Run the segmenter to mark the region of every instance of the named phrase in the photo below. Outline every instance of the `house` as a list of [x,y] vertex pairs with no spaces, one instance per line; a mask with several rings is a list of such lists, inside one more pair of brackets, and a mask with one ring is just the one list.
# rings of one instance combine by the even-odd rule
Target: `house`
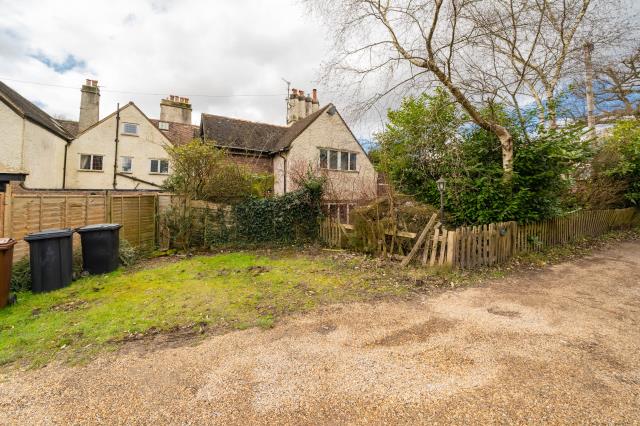
[[173,142],[131,101],[99,121],[99,89],[96,81],[88,80],[82,88],[80,116],[78,122],[66,121],[61,123],[70,133],[74,133],[74,138],[69,147],[66,162],[67,188],[78,189],[158,190],[170,172],[169,157],[166,150]]
[[29,101],[5,84],[0,81],[0,175],[4,175],[2,187],[9,181],[24,181],[24,185],[29,188],[48,189],[62,188],[65,184],[64,161],[68,145],[73,138],[58,122],[37,106]]
[[327,180],[325,200],[332,213],[344,219],[348,217],[348,210],[357,202],[374,198],[377,194],[377,175],[369,158],[334,105],[330,104],[320,108],[315,89],[312,97],[304,97],[304,92],[294,89],[289,97],[287,126],[280,126],[206,114],[201,115],[201,137],[205,141],[227,150],[233,159],[242,162],[258,172],[268,172],[274,174],[274,193],[281,194],[297,189],[298,183],[307,172],[325,176]]
[[27,174],[26,186],[31,188],[80,189],[158,190],[172,171],[167,150],[170,146],[185,144],[196,138],[226,150],[230,159],[256,173],[274,175],[274,194],[283,194],[297,189],[301,179],[310,171],[327,178],[326,203],[332,213],[343,218],[348,217],[348,211],[356,202],[376,197],[377,177],[373,165],[335,106],[331,104],[320,107],[316,91],[310,96],[294,89],[288,99],[287,126],[276,125],[202,113],[199,126],[191,123],[192,108],[188,98],[173,95],[160,101],[160,119],[149,119],[132,101],[99,120],[100,91],[97,81],[88,79],[82,87],[79,121],[56,120],[6,86],[0,86],[3,93],[0,114],[3,131],[11,136],[0,141],[7,149],[0,154],[0,173]]

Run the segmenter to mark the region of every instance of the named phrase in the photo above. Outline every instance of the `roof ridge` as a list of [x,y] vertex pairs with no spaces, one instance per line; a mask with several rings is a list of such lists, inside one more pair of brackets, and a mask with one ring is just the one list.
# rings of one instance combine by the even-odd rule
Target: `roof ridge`
[[257,121],[239,118],[231,117],[215,114],[202,113],[202,115],[211,117],[215,117],[222,118],[235,121],[239,121],[248,123],[253,124],[263,125],[285,129],[289,128],[288,127],[288,126],[279,125],[275,124]]

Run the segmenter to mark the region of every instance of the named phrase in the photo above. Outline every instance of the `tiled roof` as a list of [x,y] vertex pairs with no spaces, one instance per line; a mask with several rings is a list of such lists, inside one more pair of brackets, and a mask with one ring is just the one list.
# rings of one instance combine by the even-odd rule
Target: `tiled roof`
[[56,119],[56,120],[69,134],[75,138],[79,132],[79,123],[78,121],[68,120]]
[[274,150],[279,140],[287,132],[287,127],[255,122],[208,114],[202,114],[202,125],[204,132],[205,140],[213,142],[216,146],[220,147],[261,152],[270,152]]
[[181,145],[189,143],[191,141],[200,137],[200,127],[196,125],[172,122],[166,122],[169,126],[168,130],[159,129],[159,124],[160,120],[156,119],[149,119],[174,145]]
[[43,127],[62,138],[66,140],[70,140],[74,138],[53,118],[48,114],[5,84],[0,81],[0,101],[5,102],[8,106],[27,119]]
[[266,153],[273,153],[286,150],[297,137],[326,110],[332,105],[328,105],[288,127],[255,122],[208,114],[202,114],[202,123],[205,139],[212,142],[218,147]]

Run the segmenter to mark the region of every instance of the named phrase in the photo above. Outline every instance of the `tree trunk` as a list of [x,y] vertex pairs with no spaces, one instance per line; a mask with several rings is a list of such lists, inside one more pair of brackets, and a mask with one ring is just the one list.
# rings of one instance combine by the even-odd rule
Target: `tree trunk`
[[502,126],[498,125],[494,125],[493,131],[498,137],[501,144],[502,152],[502,160],[503,170],[506,178],[510,178],[513,172],[513,140],[512,136],[508,130]]
[[585,83],[586,93],[585,100],[586,104],[587,126],[589,130],[589,137],[595,137],[595,103],[593,87],[593,67],[591,55],[593,48],[593,44],[588,42],[583,46],[585,69]]

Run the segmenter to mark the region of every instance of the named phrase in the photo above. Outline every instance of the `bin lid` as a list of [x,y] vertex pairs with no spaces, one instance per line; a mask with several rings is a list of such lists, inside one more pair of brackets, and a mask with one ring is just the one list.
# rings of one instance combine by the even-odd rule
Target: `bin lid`
[[0,238],[0,250],[7,250],[17,243],[15,240],[8,238]]
[[116,230],[120,229],[123,226],[119,224],[93,224],[95,225],[90,225],[79,228],[76,231],[79,233],[87,232],[104,231],[109,231]]
[[60,238],[69,237],[73,235],[73,229],[53,229],[35,233],[30,234],[24,237],[24,240],[28,242],[32,241],[41,240]]

